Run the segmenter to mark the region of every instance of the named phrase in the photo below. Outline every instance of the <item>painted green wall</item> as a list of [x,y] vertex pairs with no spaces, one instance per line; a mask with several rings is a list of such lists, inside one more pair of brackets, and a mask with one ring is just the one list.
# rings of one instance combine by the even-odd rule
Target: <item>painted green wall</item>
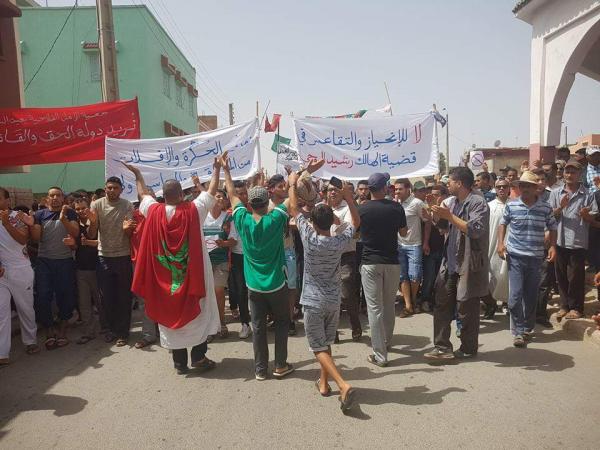
[[[121,99],[138,98],[141,121],[142,138],[165,137],[164,120],[190,133],[197,132],[197,114],[196,97],[192,102],[193,111],[190,111],[190,96],[187,89],[183,88],[183,109],[176,104],[174,76],[170,76],[171,98],[163,94],[163,73],[160,57],[164,53],[190,83],[195,84],[195,70],[145,6],[113,6],[113,13],[117,46],[117,59],[120,95]],[[81,42],[97,42],[96,10],[92,7],[80,7],[75,9],[52,52],[35,78],[25,90],[25,107],[47,107],[81,105],[101,102],[101,82],[91,78],[99,67],[91,64],[90,55],[98,55],[98,50],[83,50]],[[31,165],[31,173],[0,175],[0,186],[11,186],[32,189],[35,194],[45,192],[49,186],[58,185],[69,191],[81,188],[93,190],[103,185],[104,175],[104,161],[43,165]],[[22,47],[22,57],[24,88],[28,84],[68,15],[70,8],[24,8],[19,24]]]

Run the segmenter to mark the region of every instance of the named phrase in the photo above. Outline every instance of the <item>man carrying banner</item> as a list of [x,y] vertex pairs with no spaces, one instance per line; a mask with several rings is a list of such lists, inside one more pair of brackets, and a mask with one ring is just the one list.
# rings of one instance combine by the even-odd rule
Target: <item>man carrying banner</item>
[[145,299],[146,315],[159,324],[161,346],[171,350],[175,368],[180,375],[189,372],[187,347],[191,347],[191,367],[207,370],[215,367],[215,362],[207,358],[207,337],[219,332],[220,322],[213,282],[212,269],[201,226],[215,201],[214,196],[218,187],[220,170],[227,152],[214,160],[212,179],[207,192],[203,192],[192,202],[185,201],[181,184],[175,180],[167,180],[163,185],[164,204],[160,204],[149,194],[140,169],[123,163],[135,176],[138,193],[142,200],[138,210],[147,218],[138,252],[132,288],[133,292]]

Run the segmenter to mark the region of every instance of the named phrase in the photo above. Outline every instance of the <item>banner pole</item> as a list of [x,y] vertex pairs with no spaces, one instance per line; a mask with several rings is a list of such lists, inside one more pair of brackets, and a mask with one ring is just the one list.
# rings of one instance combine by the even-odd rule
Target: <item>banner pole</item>
[[389,94],[387,83],[387,82],[384,81],[384,85],[387,97],[388,103],[390,106],[390,116],[393,116],[392,108],[391,104],[391,100]]

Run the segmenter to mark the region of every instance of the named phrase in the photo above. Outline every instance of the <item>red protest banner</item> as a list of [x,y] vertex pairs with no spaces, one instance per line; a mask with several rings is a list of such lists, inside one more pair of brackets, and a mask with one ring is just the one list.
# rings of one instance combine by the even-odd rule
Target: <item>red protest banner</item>
[[0,166],[11,166],[100,160],[104,159],[104,147],[105,137],[136,139],[140,139],[140,123],[137,99],[102,103],[90,105],[60,108],[36,108],[0,109]]

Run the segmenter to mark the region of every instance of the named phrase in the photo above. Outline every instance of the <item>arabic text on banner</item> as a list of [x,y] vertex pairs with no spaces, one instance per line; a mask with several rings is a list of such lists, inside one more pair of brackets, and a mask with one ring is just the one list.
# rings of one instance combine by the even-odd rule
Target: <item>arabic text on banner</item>
[[278,146],[279,148],[277,156],[276,173],[283,175],[287,180],[287,176],[286,165],[293,171],[297,171],[301,168],[301,164],[299,158],[297,149],[294,148],[286,144],[279,144]]
[[123,101],[109,102],[82,106],[59,108],[34,108],[0,109],[0,166],[26,165],[100,160],[104,159],[104,137],[135,139],[140,137],[140,123],[137,99]]
[[342,179],[355,180],[363,179],[375,172],[387,172],[392,177],[414,177],[438,174],[438,154],[432,143],[435,118],[429,113],[376,118],[344,119],[294,119],[296,144],[301,162],[305,164],[312,159],[325,159],[326,163],[315,175],[325,179],[335,176]]
[[235,179],[244,179],[256,173],[260,165],[257,141],[258,135],[258,120],[254,119],[247,122],[212,131],[183,136],[168,138],[134,140],[106,139],[106,152],[105,167],[106,177],[117,176],[122,179],[124,187],[123,197],[132,201],[138,200],[134,177],[119,161],[139,167],[148,186],[159,195],[165,180],[176,179],[182,183],[183,188],[192,187],[191,177],[197,175],[201,181],[208,181],[212,175],[214,158],[228,149],[232,176]]

